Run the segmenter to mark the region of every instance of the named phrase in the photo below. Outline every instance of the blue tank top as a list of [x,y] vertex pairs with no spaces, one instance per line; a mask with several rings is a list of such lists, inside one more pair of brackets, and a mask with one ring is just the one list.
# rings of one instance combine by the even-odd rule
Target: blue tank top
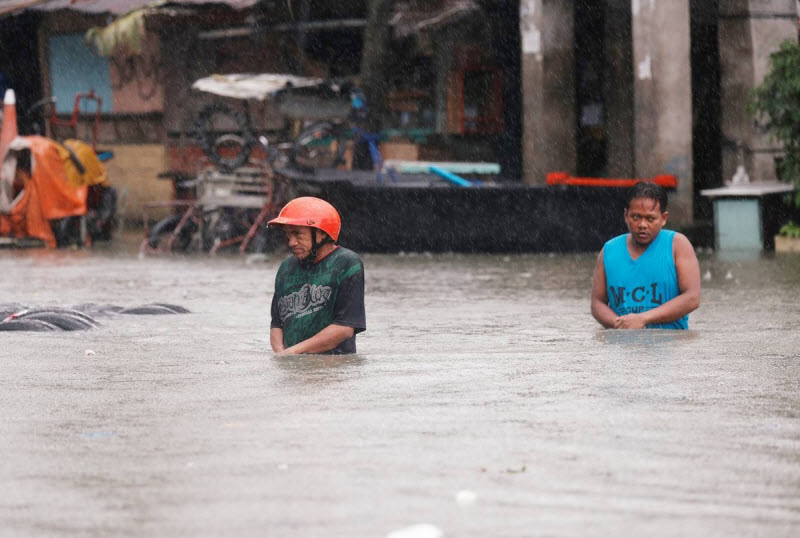
[[[620,235],[605,243],[603,255],[609,305],[612,310],[619,315],[644,312],[655,308],[679,295],[678,281],[672,248],[675,232],[670,230],[661,230],[654,240],[636,260],[631,259],[627,246],[627,234]],[[651,324],[646,328],[688,329],[688,314],[671,323]]]

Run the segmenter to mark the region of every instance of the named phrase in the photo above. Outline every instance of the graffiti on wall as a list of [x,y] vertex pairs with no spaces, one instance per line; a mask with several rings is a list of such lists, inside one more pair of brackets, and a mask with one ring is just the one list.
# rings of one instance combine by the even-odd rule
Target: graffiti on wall
[[142,54],[140,55],[115,55],[109,58],[110,68],[110,82],[112,90],[118,91],[127,86],[135,88],[138,97],[144,101],[151,100],[158,92],[160,85],[159,81],[162,80],[163,65],[158,55],[154,54]]

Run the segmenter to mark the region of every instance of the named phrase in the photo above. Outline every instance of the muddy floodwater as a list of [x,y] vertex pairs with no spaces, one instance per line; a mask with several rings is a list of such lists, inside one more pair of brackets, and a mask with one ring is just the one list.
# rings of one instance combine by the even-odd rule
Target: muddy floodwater
[[358,337],[358,356],[274,358],[268,343],[268,305],[280,256],[258,259],[237,256],[137,257],[134,240],[90,251],[0,251],[0,300],[33,306],[102,303],[130,306],[157,301],[185,305],[192,314],[100,318],[101,327],[86,332],[0,333],[0,536],[154,536],[384,537],[396,530],[425,522],[451,537],[606,536],[800,536],[800,256],[766,256],[736,261],[702,252],[703,304],[690,318],[690,332],[600,330],[588,312],[594,255],[365,255],[368,331]]

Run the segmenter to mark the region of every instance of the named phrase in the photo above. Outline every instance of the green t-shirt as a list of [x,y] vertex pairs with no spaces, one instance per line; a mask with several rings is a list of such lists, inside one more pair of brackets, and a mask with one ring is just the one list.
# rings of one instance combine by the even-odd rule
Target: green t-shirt
[[315,335],[330,324],[335,324],[354,328],[354,335],[327,353],[342,354],[356,352],[355,334],[366,330],[364,299],[364,275],[363,264],[357,254],[343,247],[339,247],[312,267],[303,267],[294,256],[286,258],[277,272],[271,310],[271,328],[282,328],[284,345],[290,347]]

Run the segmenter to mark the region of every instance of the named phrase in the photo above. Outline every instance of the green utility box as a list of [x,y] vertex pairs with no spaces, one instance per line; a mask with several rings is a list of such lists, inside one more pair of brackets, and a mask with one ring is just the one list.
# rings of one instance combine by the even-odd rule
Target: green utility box
[[793,185],[776,181],[764,181],[727,186],[722,188],[701,190],[701,194],[712,199],[714,216],[715,250],[722,251],[762,250],[774,248],[772,237],[777,215],[777,209],[781,196],[794,191]]

